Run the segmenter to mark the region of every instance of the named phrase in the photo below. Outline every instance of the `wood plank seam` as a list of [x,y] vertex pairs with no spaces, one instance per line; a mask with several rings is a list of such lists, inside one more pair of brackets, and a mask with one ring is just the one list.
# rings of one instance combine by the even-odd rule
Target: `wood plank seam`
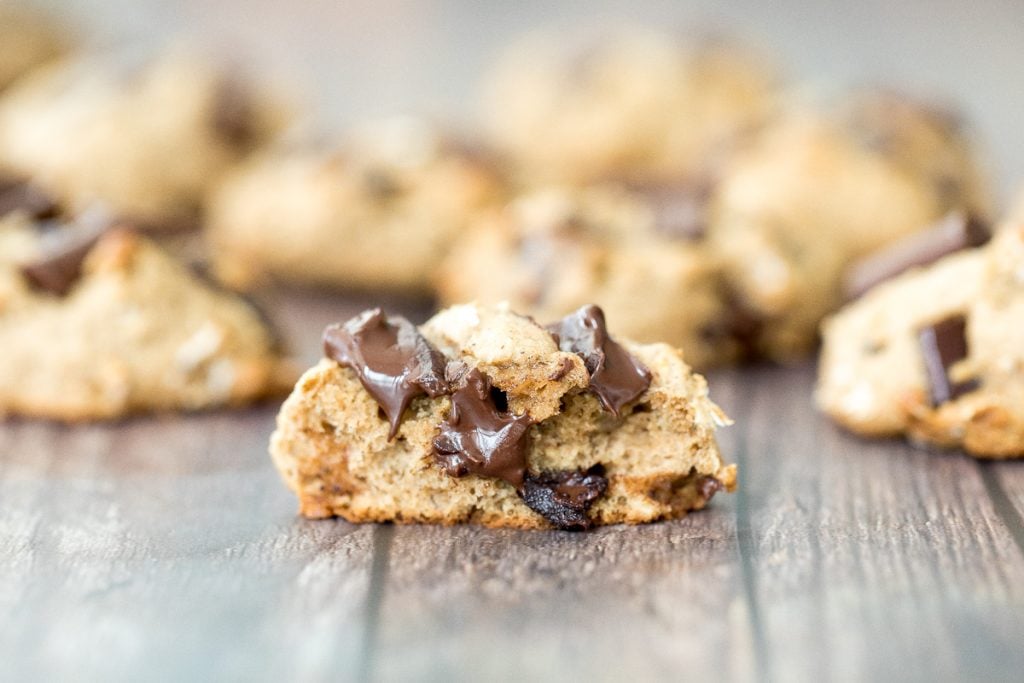
[[999,518],[1003,523],[1020,551],[1024,555],[1024,521],[1006,493],[996,475],[995,468],[999,463],[978,463],[980,474],[992,503],[993,507]]
[[[756,674],[760,680],[771,680],[771,664],[758,597],[757,576],[755,566],[756,552],[749,501],[744,481],[748,466],[747,452],[748,434],[741,430],[735,441],[735,458],[741,478],[740,484],[735,493],[736,532],[741,568],[741,575],[753,645]],[[748,414],[750,410],[749,399],[745,396],[738,401],[739,405],[734,408],[737,414]]]
[[378,524],[374,530],[371,570],[363,621],[363,642],[355,680],[366,681],[372,680],[373,669],[379,631],[379,623],[384,590],[387,580],[391,544],[394,536],[394,526],[390,524]]

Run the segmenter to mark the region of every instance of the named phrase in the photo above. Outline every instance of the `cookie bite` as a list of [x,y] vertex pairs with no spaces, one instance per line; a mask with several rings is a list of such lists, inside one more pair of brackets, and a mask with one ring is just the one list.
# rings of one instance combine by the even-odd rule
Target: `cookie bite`
[[202,60],[175,53],[143,64],[119,62],[116,58],[87,58],[40,69],[20,81],[0,99],[0,174],[32,179],[74,211],[98,201],[143,229],[172,230],[197,226],[205,191],[228,169],[262,145],[284,124],[283,108],[252,90],[238,74],[230,73]]
[[1019,220],[1008,222],[986,246],[965,249],[945,256],[931,264],[914,266],[878,285],[823,324],[823,344],[816,397],[819,408],[851,431],[868,436],[906,435],[913,440],[948,447],[958,447],[979,458],[1011,458],[1024,456],[1024,331],[1019,323],[1024,310],[1024,223]]
[[763,57],[723,41],[689,41],[683,36],[636,28],[622,29],[570,36],[562,32],[537,32],[512,45],[484,82],[484,121],[497,145],[521,166],[523,180],[529,183],[557,182],[584,183],[612,178],[643,182],[698,178],[734,145],[759,127],[775,106],[778,78]]
[[0,219],[0,415],[22,415],[69,421],[108,419],[141,412],[203,409],[218,406],[243,404],[286,391],[297,374],[283,357],[278,340],[258,310],[237,296],[212,286],[134,231],[113,222],[96,209],[72,219],[37,220],[20,208]]
[[782,362],[801,357],[815,348],[819,320],[842,304],[846,297],[843,288],[848,269],[861,258],[902,238],[925,229],[952,209],[984,216],[984,193],[967,140],[951,119],[937,116],[930,108],[901,99],[889,104],[876,103],[865,111],[828,115],[815,112],[795,113],[779,119],[751,147],[737,154],[717,185],[711,202],[708,239],[721,257],[738,306],[759,322],[756,353]]
[[64,27],[53,17],[22,4],[5,2],[0,7],[0,92],[16,80],[38,67],[62,57],[70,50],[72,41]]
[[471,300],[490,305],[508,301],[512,309],[545,321],[559,318],[592,301],[602,307],[622,335],[641,342],[663,341],[682,349],[687,362],[699,369],[740,359],[746,347],[742,321],[730,300],[715,253],[708,249],[704,238],[706,189],[698,186],[651,186],[629,189],[616,183],[576,189],[551,187],[523,194],[502,209],[481,217],[455,245],[438,272],[437,289],[442,305]]
[[735,486],[735,466],[724,464],[715,441],[715,430],[730,422],[708,397],[705,379],[691,371],[678,351],[665,344],[643,345],[609,335],[601,310],[586,306],[546,328],[503,307],[460,305],[446,309],[418,328],[403,318],[374,309],[325,330],[325,359],[304,374],[282,408],[269,450],[288,486],[298,495],[301,514],[310,517],[341,516],[353,522],[382,521],[453,524],[467,522],[496,527],[584,529],[596,524],[637,523],[680,517],[704,506],[715,492]]
[[268,152],[231,175],[212,199],[208,235],[218,275],[231,286],[245,288],[265,277],[283,281],[353,289],[421,294],[428,292],[431,275],[474,213],[500,196],[503,186],[496,167],[485,154],[444,135],[435,127],[419,119],[392,118],[361,127],[329,150],[284,148]]

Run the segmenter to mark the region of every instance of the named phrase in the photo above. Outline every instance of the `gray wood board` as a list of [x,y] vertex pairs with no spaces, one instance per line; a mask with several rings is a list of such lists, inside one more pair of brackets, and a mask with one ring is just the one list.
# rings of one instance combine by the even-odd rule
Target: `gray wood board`
[[[712,392],[737,422],[722,435],[723,450],[741,465],[741,489],[682,521],[639,527],[614,527],[583,534],[452,528],[371,526],[299,519],[265,452],[276,405],[197,415],[136,418],[113,424],[67,427],[14,419],[0,426],[0,680],[425,680],[542,679],[909,680],[1015,680],[1024,666],[1024,463],[979,463],[958,454],[925,452],[896,441],[867,443],[838,431],[811,409],[812,366],[785,369],[762,367],[711,373]],[[360,310],[370,299],[289,292],[267,301],[307,363],[317,356],[322,325]],[[388,301],[389,308],[423,320],[426,306]]]

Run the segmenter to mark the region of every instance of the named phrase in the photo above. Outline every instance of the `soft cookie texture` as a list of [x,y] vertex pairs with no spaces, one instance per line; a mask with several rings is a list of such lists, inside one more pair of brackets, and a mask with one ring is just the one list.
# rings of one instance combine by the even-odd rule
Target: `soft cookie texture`
[[533,34],[514,44],[485,81],[484,106],[493,139],[522,167],[524,179],[530,182],[586,182],[614,178],[642,181],[677,180],[702,176],[726,151],[762,123],[775,106],[777,80],[765,61],[727,44],[711,42],[689,46],[683,37],[629,27],[593,35]]
[[235,295],[214,288],[133,231],[108,226],[104,217],[82,215],[74,224],[35,224],[20,210],[0,221],[0,412],[73,421],[115,418],[137,412],[196,409],[242,404],[287,390],[297,373],[282,358],[275,338],[258,311]]
[[700,369],[738,359],[743,349],[717,257],[703,242],[702,197],[697,189],[662,187],[631,191],[619,185],[607,184],[580,189],[548,188],[524,194],[499,211],[482,216],[452,250],[438,272],[437,287],[442,304],[471,300],[493,305],[506,300],[513,309],[546,321],[558,318],[591,301],[601,306],[622,335],[643,342],[664,341],[682,349],[688,363]]
[[789,115],[776,122],[749,148],[736,156],[712,194],[707,237],[722,259],[737,305],[760,323],[755,345],[757,354],[784,361],[803,356],[815,347],[819,320],[844,302],[843,281],[848,267],[866,255],[927,226],[953,208],[985,214],[984,193],[965,137],[952,122],[919,105],[901,99],[884,106],[866,98],[850,104],[843,112],[831,116],[810,112]]
[[261,145],[281,127],[285,117],[281,109],[259,98],[235,75],[224,72],[203,61],[176,53],[146,64],[120,64],[111,59],[85,59],[39,69],[10,88],[0,103],[0,172],[33,179],[75,211],[97,200],[136,224],[149,229],[177,229],[197,224],[205,192],[226,170]]
[[952,254],[927,267],[913,269],[882,284],[826,322],[816,398],[821,409],[847,428],[867,436],[907,435],[914,440],[963,449],[979,458],[1024,457],[1024,329],[1020,324],[1024,311],[1024,223],[1018,219],[1005,225],[987,246]]
[[425,293],[432,273],[475,212],[494,199],[501,189],[498,177],[489,164],[470,150],[460,148],[424,121],[401,118],[387,120],[360,129],[332,150],[281,149],[267,153],[232,175],[212,200],[209,236],[218,275],[231,286],[249,287],[266,275],[279,280],[359,289]]
[[0,7],[0,91],[36,67],[54,60],[62,56],[69,50],[71,41],[65,31],[54,18],[15,3],[4,2]]
[[[735,467],[723,463],[714,438],[715,430],[729,421],[708,397],[704,378],[691,372],[678,351],[664,344],[642,345],[608,338],[600,310],[587,306],[548,330],[504,307],[458,305],[442,311],[418,329],[403,320],[373,310],[325,333],[328,357],[304,374],[281,410],[271,444],[271,456],[290,488],[298,494],[301,513],[310,517],[342,516],[349,520],[444,523],[472,522],[495,527],[544,528],[585,528],[593,524],[636,523],[676,517],[703,507],[716,490],[734,488]],[[388,439],[393,427],[383,407],[399,404],[373,398],[396,389],[408,401],[393,439]],[[404,360],[393,355],[404,347],[409,350]],[[398,379],[384,382],[390,372]]]

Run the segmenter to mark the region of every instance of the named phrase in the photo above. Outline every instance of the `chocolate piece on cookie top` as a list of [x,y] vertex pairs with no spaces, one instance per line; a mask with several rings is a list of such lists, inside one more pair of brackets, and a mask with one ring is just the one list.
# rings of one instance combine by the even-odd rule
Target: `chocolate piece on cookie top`
[[918,342],[922,353],[933,406],[939,406],[977,388],[978,384],[977,380],[957,382],[950,377],[949,370],[957,363],[968,356],[968,344],[966,334],[966,318],[960,313],[918,330]]
[[433,442],[435,459],[448,474],[458,477],[473,474],[498,478],[512,485],[518,490],[522,487],[527,466],[526,451],[528,430],[534,422],[529,415],[515,415],[508,412],[496,400],[489,380],[477,369],[454,361],[448,367],[448,381],[454,389],[451,395],[451,411],[447,420],[440,425],[440,432]]
[[365,312],[343,324],[335,324],[328,327],[323,334],[324,351],[326,356],[355,371],[362,385],[378,404],[390,423],[389,439],[393,439],[397,433],[403,414],[413,398],[423,395],[437,397],[447,393],[449,389],[444,372],[446,362],[444,356],[425,339],[411,322],[400,316],[387,316],[380,308]]
[[604,408],[618,417],[625,405],[637,399],[649,388],[652,378],[649,370],[609,336],[603,312],[598,306],[588,305],[547,327],[562,351],[577,354],[583,359],[590,376],[590,389],[598,398]]
[[602,465],[596,465],[584,471],[575,470],[543,472],[538,475],[527,475],[519,492],[520,497],[532,509],[543,516],[556,527],[567,530],[586,530],[593,525],[588,513],[589,507],[607,490],[608,482]]
[[878,284],[914,267],[924,266],[934,262],[945,256],[964,249],[982,246],[992,236],[988,225],[977,216],[958,211],[953,211],[926,229],[908,236],[854,263],[846,272],[843,284],[843,290],[847,300],[856,299]]
[[100,210],[83,213],[70,224],[47,230],[41,235],[41,252],[35,260],[21,265],[20,270],[28,285],[37,291],[48,292],[62,297],[67,295],[81,277],[86,257],[105,234],[114,228],[116,224],[105,212]]
[[56,201],[31,181],[9,177],[0,176],[0,218],[15,211],[24,211],[31,219],[44,220],[55,218],[59,212],[59,207]]

